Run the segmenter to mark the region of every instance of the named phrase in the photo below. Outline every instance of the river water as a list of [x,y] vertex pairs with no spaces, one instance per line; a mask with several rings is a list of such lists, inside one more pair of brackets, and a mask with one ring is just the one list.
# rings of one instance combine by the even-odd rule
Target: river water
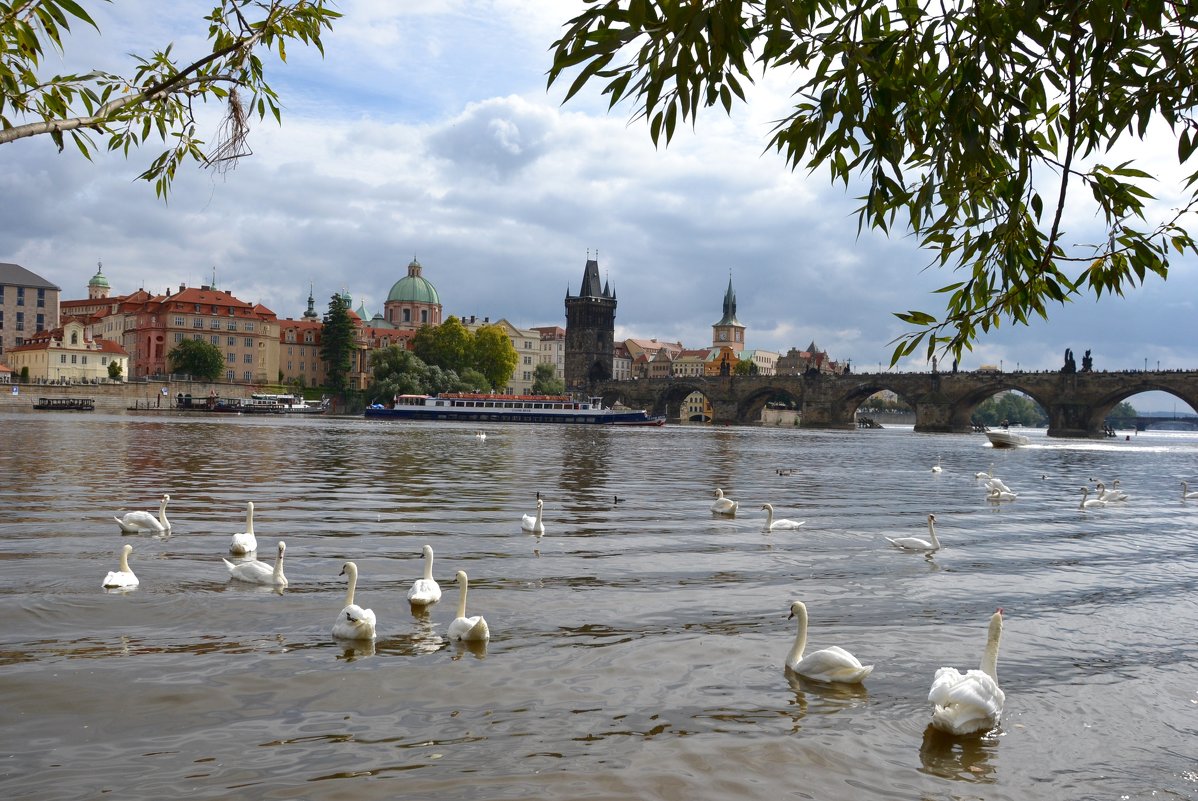
[[[908,429],[843,432],[670,426],[660,429],[492,426],[482,441],[469,426],[337,418],[198,418],[15,412],[0,416],[0,797],[7,799],[602,799],[1198,799],[1198,501],[1182,501],[1180,481],[1198,485],[1198,434],[1145,433],[1103,442],[1051,440],[1032,430],[1028,448],[994,451],[981,435],[919,435]],[[930,735],[927,691],[938,666],[977,667],[989,617],[998,606],[1006,619],[998,674],[1007,698],[1001,729],[984,739],[954,740]],[[861,688],[828,686],[788,677],[782,667],[795,633],[787,609],[798,598],[810,609],[810,649],[840,644],[876,668]],[[230,583],[221,559],[253,500],[260,558],[271,561],[278,538],[287,541],[284,592]],[[360,566],[357,602],[376,611],[380,635],[374,647],[347,648],[329,637],[346,592],[340,565],[349,558]],[[470,574],[469,613],[485,615],[493,636],[483,648],[443,641],[459,597],[452,576],[461,568]],[[151,509],[168,492],[172,536],[122,535],[111,518],[118,510]],[[445,597],[422,616],[404,600],[428,542]],[[1079,510],[1080,487],[1091,479],[1119,480],[1130,501],[1100,510]],[[884,536],[926,535],[926,514],[934,512],[944,549],[931,558],[891,548]],[[140,587],[109,593],[99,587],[126,542]],[[974,473],[990,469],[1020,495],[1009,503],[988,503]],[[798,532],[763,532],[762,502],[807,524]],[[525,535],[519,525],[539,494],[545,499],[545,536]],[[716,486],[742,504],[734,519],[711,516]]]

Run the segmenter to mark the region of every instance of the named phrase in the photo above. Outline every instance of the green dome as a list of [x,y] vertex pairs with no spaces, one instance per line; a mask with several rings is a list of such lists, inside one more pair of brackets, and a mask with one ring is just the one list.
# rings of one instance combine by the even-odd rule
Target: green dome
[[434,286],[426,279],[421,276],[421,265],[414,259],[408,266],[408,275],[396,282],[390,290],[387,300],[389,302],[419,303],[436,305],[440,305],[439,296]]
[[102,268],[100,268],[94,277],[92,277],[88,283],[88,287],[103,287],[110,288],[110,285],[108,281],[102,274]]

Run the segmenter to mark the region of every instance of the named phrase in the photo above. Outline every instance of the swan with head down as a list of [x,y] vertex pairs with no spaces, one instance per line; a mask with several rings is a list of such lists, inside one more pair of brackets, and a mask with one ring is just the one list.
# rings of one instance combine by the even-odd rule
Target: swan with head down
[[408,592],[406,598],[412,606],[427,606],[439,601],[442,593],[438,583],[434,579],[432,573],[434,554],[432,547],[426,544],[422,549],[424,564],[423,577],[416,580]]
[[283,572],[284,555],[286,546],[281,539],[277,546],[277,558],[273,566],[256,559],[235,564],[222,558],[232,578],[244,582],[267,586],[286,587],[289,582]]
[[953,667],[943,667],[937,670],[929,693],[929,701],[933,704],[932,727],[949,734],[961,736],[988,732],[999,724],[1006,696],[997,682],[997,658],[1003,626],[1002,611],[1000,607],[990,619],[986,646],[979,669],[971,669],[963,674]]
[[139,586],[139,580],[128,565],[128,556],[133,550],[132,545],[126,543],[119,551],[119,565],[118,570],[108,572],[102,584],[104,589],[125,588],[133,588]]
[[825,682],[860,683],[873,671],[873,665],[864,665],[852,654],[837,646],[833,646],[804,655],[807,638],[808,616],[805,604],[799,600],[791,603],[789,619],[797,618],[797,629],[794,642],[785,660],[786,669],[798,675],[811,680]]
[[456,617],[450,624],[447,630],[447,638],[452,641],[483,641],[488,640],[490,635],[488,623],[482,616],[466,617],[466,601],[468,586],[468,578],[466,572],[459,570],[456,574],[456,578],[460,591]]
[[774,520],[774,509],[771,503],[764,503],[761,508],[767,512],[767,517],[765,525],[765,531],[784,530],[794,530],[799,528],[804,525],[805,521],[797,521],[785,518]]
[[250,500],[246,505],[246,532],[233,534],[229,549],[231,555],[242,556],[256,551],[257,545],[253,524],[254,504]]
[[711,511],[716,514],[727,515],[735,515],[738,507],[738,502],[724,496],[722,489],[717,487],[714,492],[716,499],[711,508]]
[[1198,491],[1189,491],[1187,481],[1181,481],[1182,495],[1182,500],[1198,500]]
[[141,511],[129,512],[122,516],[113,518],[123,533],[129,534],[142,533],[164,533],[170,531],[171,526],[166,516],[166,508],[170,498],[169,494],[165,494],[161,498],[157,518],[151,512]]
[[937,537],[934,525],[935,521],[935,514],[929,514],[927,520],[930,540],[926,540],[917,537],[885,538],[893,545],[904,550],[932,552],[940,550],[941,545]]
[[376,614],[371,610],[360,607],[355,602],[355,593],[359,570],[354,562],[346,561],[339,575],[348,575],[348,584],[345,605],[335,620],[331,633],[334,638],[342,640],[374,640],[376,636]]

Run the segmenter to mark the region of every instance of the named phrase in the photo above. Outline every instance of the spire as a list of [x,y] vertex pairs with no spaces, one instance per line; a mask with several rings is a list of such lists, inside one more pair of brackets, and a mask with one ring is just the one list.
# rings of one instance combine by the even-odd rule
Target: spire
[[307,309],[303,315],[304,319],[314,320],[319,318],[315,309],[314,288],[314,284],[310,281],[310,293],[308,297],[308,302]]
[[602,297],[607,295],[601,287],[597,260],[588,258],[584,269],[584,273],[579,294],[580,297]]
[[723,315],[720,321],[714,325],[721,326],[732,325],[739,326],[741,325],[736,318],[736,298],[732,283],[732,278],[730,273],[728,285],[723,301]]

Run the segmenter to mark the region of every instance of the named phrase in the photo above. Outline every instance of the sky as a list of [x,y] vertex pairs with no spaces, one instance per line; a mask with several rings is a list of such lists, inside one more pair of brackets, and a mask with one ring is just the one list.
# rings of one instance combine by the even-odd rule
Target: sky
[[[788,113],[796,77],[779,73],[758,81],[731,115],[711,109],[660,149],[628,105],[610,110],[597,85],[562,103],[569,81],[546,88],[552,43],[581,4],[572,0],[342,0],[343,17],[324,38],[325,56],[293,44],[286,65],[266,55],[269,81],[282,98],[282,123],[255,121],[249,142],[254,154],[223,175],[190,163],[182,166],[166,204],[137,176],[159,152],[152,147],[85,159],[70,145],[60,154],[47,136],[0,145],[0,261],[16,262],[62,287],[64,299],[82,298],[99,262],[115,293],[212,283],[287,318],[303,314],[311,286],[321,314],[336,291],[375,312],[415,257],[439,292],[445,315],[505,318],[520,327],[565,324],[564,296],[578,291],[587,258],[595,258],[618,298],[616,336],[679,341],[688,347],[707,347],[731,277],[748,347],[782,352],[814,343],[859,372],[888,368],[894,339],[909,331],[893,314],[907,310],[942,311],[935,290],[959,279],[949,270],[935,268],[906,231],[858,232],[854,190],[831,184],[826,173],[791,170],[767,145],[773,122]],[[961,368],[1060,369],[1066,347],[1080,360],[1088,348],[1098,369],[1198,369],[1197,259],[1175,260],[1167,282],[1153,277],[1121,298],[1080,297],[1029,326],[1005,325],[979,338]],[[123,0],[89,5],[101,32],[75,25],[60,67],[131,73],[132,57],[171,42],[183,61],[207,52],[204,0]],[[1177,173],[1174,141],[1156,129],[1110,158],[1133,156],[1169,175]],[[1077,242],[1099,239],[1092,217],[1080,207],[1065,218]],[[1167,181],[1157,188],[1162,211],[1181,195]],[[201,108],[206,134],[215,133],[221,108]],[[896,369],[927,370],[922,353]],[[1152,399],[1162,409],[1175,399],[1168,395]]]

